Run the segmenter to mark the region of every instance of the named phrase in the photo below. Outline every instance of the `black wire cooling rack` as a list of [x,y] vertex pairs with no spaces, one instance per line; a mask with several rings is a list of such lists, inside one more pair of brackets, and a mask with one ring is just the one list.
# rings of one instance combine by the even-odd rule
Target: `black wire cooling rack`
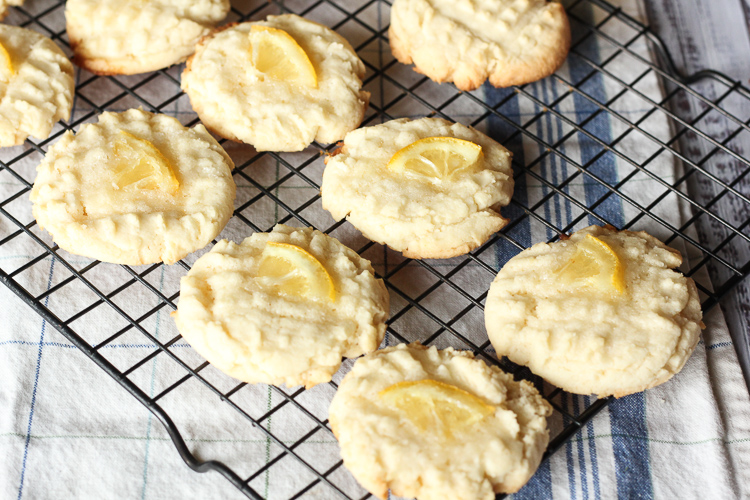
[[[506,228],[471,254],[446,261],[411,261],[365,240],[344,223],[334,223],[320,207],[319,189],[323,154],[333,147],[316,144],[297,154],[257,153],[250,147],[224,143],[237,165],[238,206],[225,234],[236,239],[282,222],[315,227],[340,238],[371,260],[387,284],[393,301],[387,341],[450,345],[472,350],[478,357],[512,372],[519,378],[532,378],[528,370],[497,359],[484,333],[482,318],[486,291],[499,266],[534,241],[557,239],[560,235],[592,223],[610,223],[621,228],[647,228],[689,256],[681,271],[696,279],[707,311],[748,276],[748,174],[750,164],[741,147],[749,138],[750,92],[745,86],[711,70],[684,78],[677,72],[661,41],[645,26],[621,10],[601,0],[567,1],[574,42],[566,66],[544,82],[501,90],[487,88],[462,94],[451,84],[437,85],[393,60],[387,46],[389,2],[376,0],[234,1],[229,21],[258,20],[270,14],[293,12],[330,25],[350,40],[366,64],[365,88],[373,93],[364,126],[396,117],[435,115],[474,126],[492,135],[514,152],[516,195],[504,214],[512,220]],[[198,123],[179,87],[180,67],[132,77],[99,77],[78,71],[75,112],[69,123],[61,123],[49,139],[0,152],[0,181],[18,188],[0,201],[0,258],[21,247],[34,249],[32,257],[13,268],[0,259],[0,280],[152,412],[164,425],[182,458],[194,471],[218,471],[250,498],[261,498],[262,477],[275,469],[303,471],[286,497],[294,499],[321,488],[325,497],[363,498],[369,496],[340,478],[348,477],[339,458],[329,463],[306,454],[304,444],[323,437],[333,441],[324,412],[341,375],[325,389],[304,390],[237,384],[200,359],[158,316],[175,308],[179,276],[186,274],[195,255],[173,266],[115,266],[79,258],[60,250],[31,218],[29,196],[36,163],[65,130],[75,130],[104,111],[137,107],[172,114],[188,125]],[[249,467],[198,458],[183,436],[191,427],[173,422],[167,402],[184,402],[186,387],[201,387],[203,402],[222,404],[265,442],[265,458]],[[560,390],[535,381],[555,409],[548,458],[610,402],[607,398],[568,407]],[[30,1],[13,11],[9,22],[43,32],[70,52],[64,28],[64,1]],[[271,425],[272,417],[294,410],[303,428],[292,439]],[[50,258],[62,269],[55,282],[43,283],[33,269]],[[126,341],[148,347],[117,358],[105,348]],[[171,373],[156,384],[142,373],[157,360]],[[63,293],[82,297],[57,309],[49,299]]]

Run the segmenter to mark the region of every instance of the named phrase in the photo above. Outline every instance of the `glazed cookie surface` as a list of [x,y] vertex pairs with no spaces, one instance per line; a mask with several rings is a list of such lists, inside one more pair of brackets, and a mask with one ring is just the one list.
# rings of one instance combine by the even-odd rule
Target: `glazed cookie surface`
[[[315,140],[324,143],[334,143],[360,124],[369,100],[369,93],[361,90],[365,67],[348,42],[342,37],[327,27],[291,14],[269,17],[265,21],[237,24],[216,32],[201,42],[182,75],[182,88],[189,96],[192,106],[209,129],[225,138],[250,144],[260,151],[301,151]],[[281,60],[299,62],[298,66],[275,65]],[[279,55],[260,59],[265,52]]]
[[693,280],[672,269],[683,262],[680,253],[644,232],[618,231],[611,227],[590,226],[572,234],[569,239],[549,244],[540,243],[522,252],[506,263],[492,283],[486,303],[485,318],[489,337],[498,354],[529,367],[531,371],[555,385],[573,393],[623,396],[661,384],[678,372],[692,353],[700,337],[702,314],[697,290]]
[[73,101],[74,89],[73,66],[59,47],[51,40],[34,31],[9,25],[0,25],[0,43],[8,57],[1,53],[0,60],[0,147],[12,146],[21,144],[30,136],[40,139],[47,139],[56,121],[69,119]]
[[354,357],[377,349],[384,336],[389,300],[383,281],[375,278],[370,263],[337,240],[311,228],[298,229],[279,224],[269,233],[256,233],[239,244],[222,240],[208,253],[200,258],[181,282],[179,303],[175,318],[179,331],[195,350],[216,367],[229,375],[245,382],[310,387],[330,380],[340,366],[342,357]]
[[551,74],[565,61],[570,45],[570,31],[567,16],[561,4],[544,0],[395,0],[392,5],[389,38],[393,55],[402,63],[415,65],[415,70],[438,82],[453,82],[461,90],[477,89],[487,78],[494,87],[506,87],[535,81]]
[[[337,221],[345,218],[370,239],[386,245],[412,258],[447,258],[464,254],[480,245],[508,222],[495,209],[509,203],[513,190],[511,153],[495,141],[474,129],[437,118],[423,118],[418,120],[398,119],[374,126],[362,128],[347,134],[340,152],[328,158],[321,189],[323,206]],[[406,168],[393,168],[395,155],[408,147],[407,154],[424,143],[428,146],[433,137],[448,138],[447,148],[476,148],[481,152],[477,161],[466,168],[436,172],[431,176],[422,171]]]
[[339,442],[344,463],[363,487],[381,499],[386,498],[389,489],[395,495],[423,500],[452,499],[494,499],[496,493],[518,491],[536,471],[549,439],[545,416],[551,415],[551,408],[529,381],[515,382],[512,376],[473,357],[468,351],[442,350],[417,344],[402,344],[377,351],[358,360],[341,382],[330,406],[329,417],[331,427]]
[[200,124],[188,130],[174,118],[133,109],[122,113],[104,112],[97,123],[84,125],[76,135],[68,131],[52,146],[39,166],[31,196],[34,216],[41,227],[49,231],[58,245],[69,252],[109,262],[136,265],[159,262],[171,264],[209,243],[224,227],[232,214],[236,188],[232,176],[233,162],[212,136]]
[[67,32],[75,54],[74,61],[78,66],[100,75],[124,74],[134,74],[157,70],[183,61],[194,52],[196,43],[218,23],[225,18],[230,8],[230,0],[142,0],[136,1],[104,0],[67,0],[65,13]]

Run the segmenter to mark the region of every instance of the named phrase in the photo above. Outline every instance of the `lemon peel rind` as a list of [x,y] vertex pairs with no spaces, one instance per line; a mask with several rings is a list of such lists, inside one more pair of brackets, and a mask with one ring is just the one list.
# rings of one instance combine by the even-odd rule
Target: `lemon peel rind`
[[[391,171],[429,179],[438,182],[450,180],[465,172],[473,170],[477,165],[481,165],[484,157],[482,146],[468,140],[447,136],[434,136],[420,139],[400,149],[388,161],[386,168]],[[442,165],[438,165],[425,154],[441,152],[445,155]],[[451,153],[463,158],[463,164],[452,168],[448,165]],[[420,172],[419,164],[426,166],[432,172],[428,174]]]
[[2,78],[4,82],[8,82],[16,75],[17,71],[12,62],[12,59],[9,52],[4,44],[0,43],[0,60],[2,63],[0,66],[0,78]]
[[[318,87],[317,73],[307,53],[289,33],[281,29],[269,26],[255,24],[251,26],[249,35],[252,47],[251,56],[253,65],[259,71],[272,79],[315,89]],[[259,67],[258,61],[261,54],[258,50],[259,41],[253,42],[259,35],[275,41],[276,47],[284,53],[286,63],[290,63],[298,71],[297,78],[290,80],[278,76]],[[269,69],[279,66],[277,62]]]
[[[129,149],[139,156],[137,164],[126,165],[115,172],[115,183],[119,189],[127,189],[134,186],[139,189],[150,190],[160,190],[172,195],[176,193],[180,185],[170,162],[152,142],[138,137],[130,132],[121,129],[118,134],[126,138],[122,141],[116,141],[114,145],[116,155],[118,147],[124,147]],[[121,185],[120,181],[146,161],[151,168],[151,173]],[[156,187],[144,187],[149,183],[144,183],[148,178]]]
[[[495,407],[477,396],[454,385],[431,379],[398,382],[378,392],[379,399],[395,407],[400,411],[419,428],[424,431],[436,426],[441,427],[444,434],[451,436],[453,430],[463,430],[474,425],[495,412]],[[458,414],[462,414],[463,422],[457,425],[455,418]],[[410,400],[415,401],[416,406],[409,409]],[[447,403],[448,409],[443,408]]]
[[[561,267],[554,272],[555,277],[567,285],[586,288],[606,288],[614,296],[618,296],[624,293],[626,289],[624,274],[624,265],[615,251],[604,241],[590,234],[586,234],[585,238],[577,241],[574,255]],[[598,265],[598,270],[594,271],[586,268],[593,264]],[[607,284],[602,286],[602,282]]]
[[[264,267],[264,261],[269,258],[276,258],[287,262],[293,268],[292,272],[299,271],[308,281],[308,288],[311,292],[303,294],[307,298],[336,302],[336,293],[334,283],[329,273],[323,264],[313,255],[302,247],[289,243],[268,241],[258,268],[259,274]],[[285,276],[277,276],[261,275],[260,278],[270,279],[271,283],[266,283],[272,288],[284,295],[298,296],[300,294],[283,290],[283,282],[290,273]],[[304,266],[310,271],[305,277]],[[302,266],[294,266],[295,262],[299,264],[303,262]],[[323,279],[316,279],[315,274],[317,276]],[[282,286],[278,286],[281,280]]]

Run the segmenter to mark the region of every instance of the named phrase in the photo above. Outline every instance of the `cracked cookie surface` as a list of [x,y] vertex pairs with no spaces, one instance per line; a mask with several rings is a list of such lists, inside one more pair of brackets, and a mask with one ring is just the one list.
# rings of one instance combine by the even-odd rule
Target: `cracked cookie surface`
[[68,0],[65,9],[66,27],[75,56],[73,61],[79,66],[99,75],[126,74],[136,74],[164,68],[183,61],[194,52],[196,43],[211,31],[215,25],[225,18],[230,8],[229,0],[133,0],[124,2],[119,0]]
[[[34,216],[41,227],[49,231],[58,245],[69,252],[108,262],[135,265],[159,262],[171,264],[208,244],[224,227],[232,214],[236,188],[231,172],[234,165],[228,155],[201,124],[187,130],[176,118],[133,109],[121,113],[104,112],[97,123],[83,125],[77,134],[68,131],[52,146],[39,166],[31,196]],[[140,165],[142,172],[131,170],[133,165]]]
[[[693,280],[672,269],[682,263],[681,254],[645,232],[618,231],[610,227],[591,226],[574,233],[564,241],[537,244],[509,260],[500,271],[490,287],[485,309],[485,318],[488,335],[498,355],[504,355],[555,385],[573,393],[622,396],[643,390],[665,382],[680,370],[693,351],[700,337],[702,315],[698,292]],[[610,250],[597,251],[596,247],[580,252],[593,238]],[[615,267],[608,263],[615,255]]]
[[[361,123],[369,101],[369,93],[361,89],[365,67],[346,39],[327,27],[292,14],[268,17],[265,21],[242,23],[225,27],[201,41],[182,75],[182,88],[189,96],[191,105],[208,128],[224,138],[253,145],[259,151],[301,151],[314,141],[334,143]],[[256,64],[253,45],[270,32],[292,38],[290,45],[297,45],[312,66],[314,86],[272,77]]]
[[[483,243],[508,222],[496,211],[509,203],[513,190],[511,153],[497,142],[474,129],[437,118],[424,118],[416,120],[399,119],[348,133],[339,152],[327,159],[321,190],[323,207],[337,220],[345,218],[371,240],[384,244],[412,258],[447,258],[464,254]],[[430,178],[411,168],[394,168],[394,156],[415,147],[417,142],[436,137],[457,139],[481,148],[481,154],[476,164],[451,175]]]
[[[329,410],[329,421],[341,447],[341,454],[345,464],[362,486],[381,499],[387,498],[389,488],[394,495],[423,500],[453,499],[464,500],[494,500],[496,492],[512,493],[521,488],[536,471],[549,438],[546,420],[552,409],[530,382],[515,382],[512,375],[473,357],[470,352],[423,346],[415,343],[388,347],[360,358],[340,383]],[[441,420],[451,423],[447,429],[441,429]]]
[[47,139],[57,121],[69,119],[73,102],[74,90],[73,66],[60,48],[50,39],[32,30],[6,25],[0,25],[0,42],[8,58],[0,76],[0,147],[20,145],[30,136],[40,139]]
[[[328,381],[341,365],[342,357],[356,357],[376,349],[384,337],[389,298],[383,281],[375,278],[370,262],[335,239],[311,228],[295,228],[279,224],[269,233],[256,233],[238,244],[222,240],[196,262],[189,273],[181,280],[180,299],[175,317],[177,327],[186,340],[213,365],[229,375],[245,382],[292,386],[301,385],[309,387]],[[282,293],[274,284],[287,278],[268,270],[263,258],[268,258],[268,248],[276,246],[272,259],[284,254],[278,248],[297,248],[291,261],[301,264],[290,279],[299,279],[305,260],[316,262],[330,278],[332,293],[308,294],[295,293],[295,287]]]
[[389,38],[393,55],[402,63],[415,65],[415,70],[438,82],[453,82],[461,90],[477,89],[487,78],[494,87],[504,87],[536,81],[553,73],[565,61],[570,45],[570,31],[567,16],[561,4],[544,0],[395,0],[392,5]]

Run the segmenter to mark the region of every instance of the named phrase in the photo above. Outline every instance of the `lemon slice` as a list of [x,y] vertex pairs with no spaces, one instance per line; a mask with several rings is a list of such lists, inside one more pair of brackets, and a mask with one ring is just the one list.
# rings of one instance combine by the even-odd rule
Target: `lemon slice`
[[433,380],[399,382],[379,392],[379,396],[383,402],[396,408],[402,412],[421,430],[435,429],[440,430],[447,435],[451,435],[453,431],[461,430],[478,422],[495,412],[495,407],[476,396],[453,385]]
[[12,63],[10,55],[7,49],[4,45],[0,43],[0,81],[8,82],[15,74],[15,69]]
[[281,294],[334,302],[336,297],[333,280],[323,265],[311,254],[302,248],[292,244],[273,242],[268,242],[263,251],[257,274],[263,286],[270,288]]
[[308,56],[296,41],[285,31],[275,28],[258,25],[252,25],[250,34],[252,49],[252,62],[256,69],[270,78],[312,88],[317,88],[317,76],[314,68]]
[[556,273],[558,278],[567,284],[578,286],[587,286],[620,294],[625,290],[624,267],[619,258],[612,248],[602,240],[588,234],[576,244],[576,251],[572,258],[561,268]]
[[115,176],[115,184],[118,189],[135,190],[161,190],[173,195],[179,187],[179,183],[168,161],[159,150],[150,141],[139,138],[121,129],[118,137],[114,143],[113,148],[115,159],[113,163],[113,169]]
[[461,175],[472,172],[483,162],[483,156],[482,147],[472,142],[451,137],[429,137],[417,141],[399,150],[388,162],[387,168],[395,172],[401,173],[406,172],[440,181],[455,179]]

